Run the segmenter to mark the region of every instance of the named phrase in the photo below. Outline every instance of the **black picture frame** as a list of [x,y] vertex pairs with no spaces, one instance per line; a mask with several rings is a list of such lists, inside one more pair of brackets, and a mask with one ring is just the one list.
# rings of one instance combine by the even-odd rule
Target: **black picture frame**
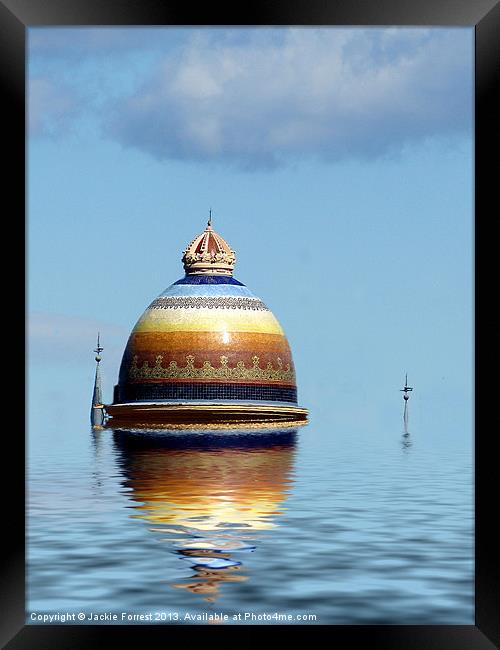
[[[476,47],[475,146],[475,226],[476,250],[481,227],[494,203],[499,165],[490,162],[491,152],[497,151],[498,137],[495,123],[500,112],[499,102],[494,95],[500,70],[500,1],[494,0],[357,0],[344,1],[296,0],[282,5],[261,1],[239,7],[206,3],[195,8],[182,3],[160,0],[0,0],[0,72],[4,101],[4,160],[9,162],[3,173],[9,208],[9,245],[14,244],[12,224],[19,223],[18,243],[24,251],[25,189],[25,41],[27,29],[34,26],[111,25],[331,25],[467,26],[475,28]],[[484,650],[500,646],[500,593],[494,516],[498,507],[494,482],[496,459],[491,448],[491,427],[475,428],[475,626],[420,626],[292,626],[298,642],[302,633],[310,635],[326,627],[328,644],[349,647],[357,644],[368,647],[404,650],[444,649]],[[122,636],[129,644],[142,647],[170,639],[174,626],[25,626],[25,440],[19,433],[19,414],[16,427],[4,425],[4,434],[9,436],[9,457],[17,460],[10,478],[8,499],[4,499],[4,521],[10,522],[3,535],[2,610],[1,633],[2,646],[10,650],[100,647]],[[225,636],[230,629],[241,637],[240,627],[182,626],[176,629],[193,640],[210,640],[216,632]],[[484,264],[475,263],[476,288],[490,275],[495,255],[483,254]],[[291,626],[249,626],[249,639],[262,632],[283,634]],[[479,394],[476,389],[476,413],[481,412]],[[19,349],[25,348],[21,334]]]

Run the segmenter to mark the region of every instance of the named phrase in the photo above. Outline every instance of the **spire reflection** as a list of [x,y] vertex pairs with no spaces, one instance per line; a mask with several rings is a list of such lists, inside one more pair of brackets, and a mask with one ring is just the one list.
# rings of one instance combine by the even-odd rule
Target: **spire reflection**
[[112,435],[119,454],[118,463],[122,470],[123,484],[127,489],[127,496],[134,502],[134,516],[143,519],[153,525],[152,531],[163,535],[180,559],[190,564],[194,572],[190,577],[176,581],[171,586],[200,595],[208,602],[216,601],[222,582],[240,582],[248,579],[243,562],[245,553],[253,552],[257,547],[259,532],[277,526],[276,520],[284,510],[283,503],[291,487],[296,438],[296,429],[268,430],[231,429],[227,430],[155,431],[115,429]]
[[412,445],[412,441],[409,433],[407,432],[402,435],[401,441],[402,439],[402,447],[403,451],[407,451],[410,449]]

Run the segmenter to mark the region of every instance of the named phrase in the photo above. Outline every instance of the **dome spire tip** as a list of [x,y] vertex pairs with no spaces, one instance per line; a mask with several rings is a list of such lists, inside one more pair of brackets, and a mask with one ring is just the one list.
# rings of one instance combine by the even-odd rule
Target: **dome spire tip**
[[221,236],[213,231],[211,226],[212,222],[212,210],[210,207],[208,223],[204,231],[199,235],[188,245],[183,254],[182,260],[186,274],[213,275],[232,275],[233,270],[236,259],[235,253]]

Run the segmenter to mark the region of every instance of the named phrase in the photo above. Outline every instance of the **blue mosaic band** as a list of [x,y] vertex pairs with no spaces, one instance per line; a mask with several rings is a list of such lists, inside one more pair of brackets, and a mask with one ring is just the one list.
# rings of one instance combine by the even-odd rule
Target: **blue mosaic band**
[[119,396],[115,394],[115,402],[155,401],[176,400],[182,399],[191,400],[250,400],[281,401],[297,404],[297,387],[282,386],[239,384],[209,383],[197,383],[193,382],[187,383],[157,383],[149,382],[136,384],[130,383],[119,387]]
[[243,284],[231,276],[213,275],[192,275],[188,274],[183,278],[179,280],[174,283],[175,285],[184,284],[200,285],[201,284],[226,284],[244,286]]

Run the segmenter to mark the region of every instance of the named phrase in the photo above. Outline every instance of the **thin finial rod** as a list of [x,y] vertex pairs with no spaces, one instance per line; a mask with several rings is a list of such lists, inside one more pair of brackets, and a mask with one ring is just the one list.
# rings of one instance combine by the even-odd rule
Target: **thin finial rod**
[[97,354],[96,361],[100,362],[100,354],[103,350],[104,349],[100,344],[100,332],[98,332],[97,339],[97,346],[95,350],[94,348],[94,352]]
[[212,216],[212,210],[210,207],[209,213],[208,226],[211,226]]

